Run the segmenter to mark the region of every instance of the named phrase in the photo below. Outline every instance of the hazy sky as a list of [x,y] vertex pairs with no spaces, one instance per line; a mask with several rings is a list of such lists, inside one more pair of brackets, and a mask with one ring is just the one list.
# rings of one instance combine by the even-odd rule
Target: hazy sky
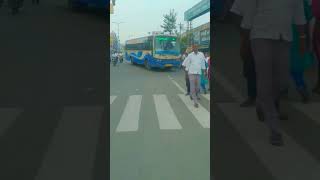
[[[110,30],[118,33],[118,29],[117,25],[111,22],[125,22],[119,25],[120,33],[120,39],[122,44],[129,39],[148,35],[148,32],[157,31],[162,31],[161,24],[163,24],[163,15],[169,13],[170,9],[174,9],[177,14],[177,24],[181,23],[184,24],[184,28],[187,28],[186,23],[184,20],[184,12],[195,5],[202,0],[117,0],[114,9],[114,14],[110,14]],[[209,12],[193,20],[192,22],[193,27],[196,27],[202,24],[206,23],[210,21],[210,12]]]

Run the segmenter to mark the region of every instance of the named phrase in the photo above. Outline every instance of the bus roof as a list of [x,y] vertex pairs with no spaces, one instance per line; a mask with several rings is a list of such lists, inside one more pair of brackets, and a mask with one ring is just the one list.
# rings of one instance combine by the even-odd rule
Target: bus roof
[[144,43],[144,41],[149,40],[147,39],[152,38],[156,36],[160,36],[171,37],[178,37],[175,35],[171,35],[161,34],[157,34],[155,35],[151,35],[138,38],[131,39],[126,41],[126,44],[133,44]]
[[153,36],[147,36],[138,38],[131,39],[126,41],[126,44],[134,44],[143,43],[145,43],[143,42],[147,40],[151,37]]

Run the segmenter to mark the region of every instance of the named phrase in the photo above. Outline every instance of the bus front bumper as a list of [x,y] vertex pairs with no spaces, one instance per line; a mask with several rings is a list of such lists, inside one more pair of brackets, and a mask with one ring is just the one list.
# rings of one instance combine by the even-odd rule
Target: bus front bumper
[[164,68],[179,67],[180,67],[181,62],[177,60],[156,60],[154,61],[149,65],[153,67]]

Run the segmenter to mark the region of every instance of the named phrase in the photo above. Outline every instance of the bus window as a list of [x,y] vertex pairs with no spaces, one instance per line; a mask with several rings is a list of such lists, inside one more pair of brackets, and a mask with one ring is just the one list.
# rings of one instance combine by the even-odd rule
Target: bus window
[[161,54],[164,51],[166,51],[166,53],[179,54],[180,47],[178,41],[177,43],[176,38],[168,37],[156,37],[155,42],[155,50],[157,54]]

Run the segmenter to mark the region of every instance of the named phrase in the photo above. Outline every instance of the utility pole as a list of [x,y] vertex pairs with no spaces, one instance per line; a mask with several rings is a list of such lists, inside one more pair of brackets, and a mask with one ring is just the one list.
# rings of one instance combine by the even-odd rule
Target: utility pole
[[179,36],[180,50],[182,47],[182,36],[181,32],[183,27],[183,25],[180,21],[179,26],[180,33],[179,31]]
[[120,37],[119,30],[119,26],[121,23],[125,23],[123,22],[113,22],[111,23],[117,24],[118,32],[118,53],[120,50]]
[[180,36],[181,39],[181,33],[183,26],[183,24],[181,23],[179,23]]
[[192,22],[190,21],[186,22],[188,23],[187,32],[188,46],[192,46],[191,45],[193,42],[193,37],[192,26]]

